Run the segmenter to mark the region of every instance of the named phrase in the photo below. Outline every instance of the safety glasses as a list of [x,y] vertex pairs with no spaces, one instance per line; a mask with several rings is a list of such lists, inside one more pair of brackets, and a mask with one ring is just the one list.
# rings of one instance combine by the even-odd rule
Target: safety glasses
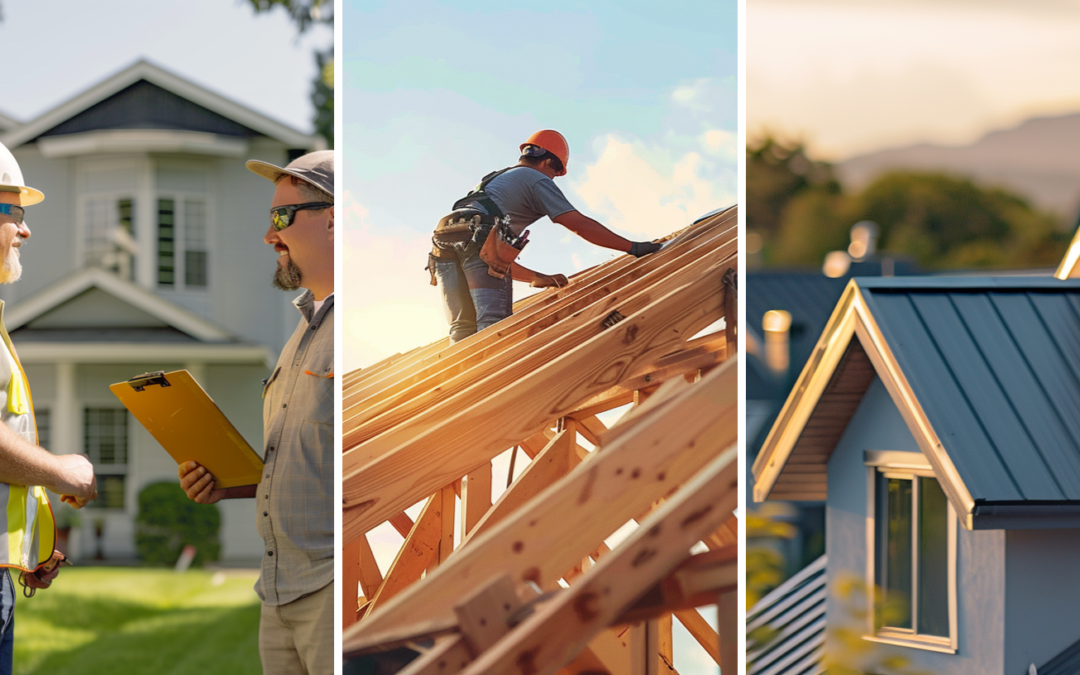
[[293,224],[296,212],[302,210],[318,210],[333,207],[334,203],[320,202],[310,202],[301,204],[280,206],[272,208],[270,211],[272,224],[276,231],[281,231]]
[[21,225],[23,222],[25,212],[22,206],[5,203],[0,203],[0,214],[7,215],[13,218],[15,224]]

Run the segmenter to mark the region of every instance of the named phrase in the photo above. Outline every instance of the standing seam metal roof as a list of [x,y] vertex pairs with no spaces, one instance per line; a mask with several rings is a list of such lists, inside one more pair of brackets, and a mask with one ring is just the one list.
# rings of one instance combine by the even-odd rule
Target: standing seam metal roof
[[865,300],[908,382],[976,504],[1063,503],[1080,501],[1080,283],[1042,278],[939,278],[857,279]]

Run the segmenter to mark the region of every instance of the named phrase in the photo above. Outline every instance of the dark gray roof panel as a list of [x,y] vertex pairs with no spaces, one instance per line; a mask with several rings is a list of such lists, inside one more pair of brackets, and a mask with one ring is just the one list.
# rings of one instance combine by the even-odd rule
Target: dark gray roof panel
[[915,394],[976,502],[1080,502],[1080,283],[1041,278],[936,278],[930,279],[858,279],[870,309]]
[[1037,668],[1038,675],[1080,675],[1080,641],[1077,641],[1044,665]]
[[52,136],[100,130],[125,129],[161,129],[195,131],[237,137],[252,137],[260,134],[239,123],[147,81],[141,80],[84,110],[45,132],[40,136]]

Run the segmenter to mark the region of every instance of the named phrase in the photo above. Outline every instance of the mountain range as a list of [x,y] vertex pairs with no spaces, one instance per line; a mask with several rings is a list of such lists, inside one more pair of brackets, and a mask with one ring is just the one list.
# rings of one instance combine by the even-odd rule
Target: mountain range
[[1004,187],[1027,198],[1035,207],[1061,215],[1063,227],[1073,227],[1080,213],[1080,113],[1059,116],[1030,118],[1011,128],[992,131],[970,144],[950,146],[926,143],[877,151],[853,157],[836,164],[837,173],[845,186],[859,190],[884,171],[892,169],[911,169],[925,171],[937,171],[967,177],[982,185]]

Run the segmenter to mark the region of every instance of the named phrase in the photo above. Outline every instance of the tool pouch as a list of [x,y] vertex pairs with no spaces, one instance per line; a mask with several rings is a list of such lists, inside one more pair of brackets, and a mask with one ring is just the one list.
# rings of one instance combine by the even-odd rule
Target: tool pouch
[[19,578],[19,582],[23,587],[24,596],[28,597],[32,597],[38,589],[45,589],[49,588],[55,575],[50,574],[58,567],[67,561],[66,555],[55,549],[50,559],[33,572],[20,572]]
[[[426,268],[430,277],[430,285],[437,286],[435,263],[440,260],[454,260],[474,254],[482,243],[482,239],[477,241],[478,232],[489,229],[492,218],[472,209],[458,209],[440,220],[432,238],[432,248],[428,256],[428,264]],[[489,224],[486,228],[482,223],[486,219]]]
[[484,242],[480,250],[479,256],[488,266],[488,275],[497,278],[505,278],[520,251],[508,242],[514,238],[507,222],[500,222],[492,230]]

